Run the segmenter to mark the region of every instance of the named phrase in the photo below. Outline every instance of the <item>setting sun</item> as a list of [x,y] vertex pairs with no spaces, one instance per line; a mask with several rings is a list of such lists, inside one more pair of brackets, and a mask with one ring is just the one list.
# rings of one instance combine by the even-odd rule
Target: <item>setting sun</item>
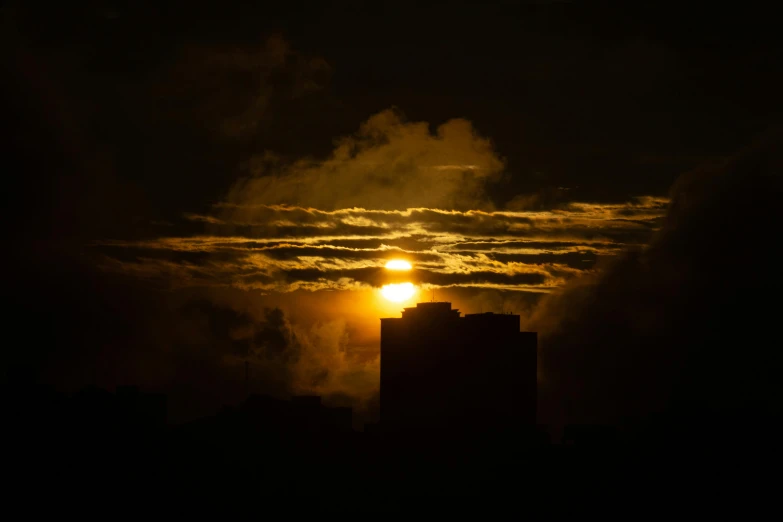
[[409,283],[389,284],[382,287],[381,292],[384,297],[390,301],[395,302],[402,302],[411,298],[415,292],[415,288],[413,284],[408,282]]
[[392,270],[412,270],[412,265],[408,261],[402,260],[391,260],[386,263],[385,268]]

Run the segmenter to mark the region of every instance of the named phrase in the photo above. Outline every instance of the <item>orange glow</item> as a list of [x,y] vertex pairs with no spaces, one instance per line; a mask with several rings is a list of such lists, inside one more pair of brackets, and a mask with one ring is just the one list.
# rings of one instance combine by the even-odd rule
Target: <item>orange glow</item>
[[403,302],[414,296],[416,289],[412,283],[408,282],[407,283],[389,284],[382,287],[381,294],[388,300],[397,303]]
[[408,261],[402,260],[391,260],[386,263],[385,268],[391,270],[412,270],[412,265]]

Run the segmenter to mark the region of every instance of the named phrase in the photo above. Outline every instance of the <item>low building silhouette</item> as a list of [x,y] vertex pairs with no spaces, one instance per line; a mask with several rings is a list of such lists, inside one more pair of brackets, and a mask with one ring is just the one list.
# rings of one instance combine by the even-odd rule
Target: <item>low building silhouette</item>
[[426,302],[403,310],[401,318],[381,318],[381,425],[384,435],[414,440],[431,435],[440,442],[463,440],[467,437],[475,441],[484,436],[513,436],[535,429],[536,411],[536,385],[537,335],[533,332],[520,332],[520,315],[490,313],[461,315],[449,302]]

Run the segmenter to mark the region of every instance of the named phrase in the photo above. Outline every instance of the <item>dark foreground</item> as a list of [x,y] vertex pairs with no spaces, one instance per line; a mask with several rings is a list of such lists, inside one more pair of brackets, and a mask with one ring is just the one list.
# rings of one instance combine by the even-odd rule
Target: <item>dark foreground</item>
[[618,487],[644,490],[643,484],[698,481],[700,488],[709,482],[746,484],[778,466],[780,423],[772,422],[750,429],[747,425],[715,419],[672,419],[621,432],[605,427],[569,427],[564,439],[553,445],[538,429],[513,434],[482,429],[470,434],[424,434],[404,438],[369,429],[361,433],[351,429],[350,412],[322,407],[318,399],[306,397],[287,401],[255,396],[236,408],[228,408],[213,417],[173,428],[165,423],[165,397],[141,393],[134,388],[122,388],[113,393],[91,388],[71,397],[41,389],[5,394],[5,430],[13,487],[25,492],[131,496],[140,499],[169,499],[181,492],[192,500],[226,495],[280,502],[290,498],[321,502],[322,507],[339,507],[341,502],[392,502],[407,498],[484,498],[513,499],[516,494],[590,488],[610,480]]

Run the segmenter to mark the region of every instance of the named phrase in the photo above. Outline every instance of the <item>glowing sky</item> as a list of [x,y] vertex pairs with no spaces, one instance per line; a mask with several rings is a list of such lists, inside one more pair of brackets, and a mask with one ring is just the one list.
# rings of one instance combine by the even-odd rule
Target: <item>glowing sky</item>
[[[266,293],[282,293],[300,290],[370,290],[391,283],[409,282],[424,290],[459,287],[543,293],[551,291],[576,275],[591,270],[598,260],[631,246],[644,245],[659,226],[669,199],[642,195],[617,202],[575,202],[565,186],[556,200],[544,203],[536,194],[516,194],[502,203],[489,196],[490,189],[503,186],[505,163],[488,138],[480,135],[466,119],[451,119],[433,129],[425,122],[408,121],[400,112],[390,109],[376,113],[360,125],[357,131],[336,141],[332,153],[321,159],[281,160],[267,154],[252,158],[247,175],[236,180],[223,199],[213,204],[209,212],[184,214],[174,231],[163,230],[157,239],[99,241],[103,268],[159,281],[169,287],[231,287]],[[404,271],[404,279],[389,277],[400,268],[408,268],[405,261],[414,267]]]
[[[151,382],[162,389],[183,385],[183,405],[195,404],[193,389],[215,398],[211,383],[234,383],[249,360],[255,367],[259,391],[351,396],[369,403],[377,390],[379,320],[418,300],[451,300],[462,312],[509,310],[520,314],[551,348],[541,358],[566,385],[586,367],[584,345],[595,352],[595,389],[606,390],[606,365],[674,324],[698,324],[670,314],[710,311],[692,339],[734,324],[746,335],[764,323],[710,318],[750,300],[726,290],[748,278],[774,279],[765,257],[779,197],[769,178],[754,179],[755,169],[726,169],[725,185],[706,180],[704,168],[724,163],[776,119],[781,104],[780,43],[775,19],[729,7],[649,9],[632,2],[619,10],[587,9],[581,3],[551,1],[512,10],[480,5],[416,6],[387,12],[382,22],[355,9],[277,7],[274,16],[266,4],[217,3],[203,9],[120,9],[110,18],[92,9],[37,9],[17,3],[9,9],[6,111],[9,173],[23,182],[23,191],[9,190],[10,254],[18,268],[9,279],[19,325],[35,318],[47,327],[37,349],[15,350],[81,385],[100,377],[108,385]],[[639,248],[638,265],[614,277],[603,276],[622,252]],[[408,283],[415,291],[384,297],[383,288]],[[618,336],[612,356],[601,353],[608,331]],[[714,288],[732,299],[707,299],[701,288]],[[681,299],[686,279],[705,281]],[[410,263],[410,270],[385,268],[393,259]],[[595,295],[583,289],[591,282],[609,286]],[[685,337],[672,335],[668,340],[680,353]]]
[[376,211],[353,208],[329,211],[296,207],[264,206],[254,208],[255,220],[238,223],[206,216],[188,216],[192,220],[209,221],[210,234],[137,241],[104,241],[99,245],[106,254],[104,267],[150,278],[163,277],[172,287],[195,286],[226,286],[268,292],[338,289],[343,290],[378,287],[384,283],[386,261],[400,256],[412,260],[415,269],[405,273],[411,282],[428,287],[466,286],[525,291],[548,292],[574,276],[592,269],[598,259],[634,245],[643,245],[658,226],[668,200],[660,198],[643,198],[623,204],[572,204],[548,211],[491,212],[414,209],[395,211]]

